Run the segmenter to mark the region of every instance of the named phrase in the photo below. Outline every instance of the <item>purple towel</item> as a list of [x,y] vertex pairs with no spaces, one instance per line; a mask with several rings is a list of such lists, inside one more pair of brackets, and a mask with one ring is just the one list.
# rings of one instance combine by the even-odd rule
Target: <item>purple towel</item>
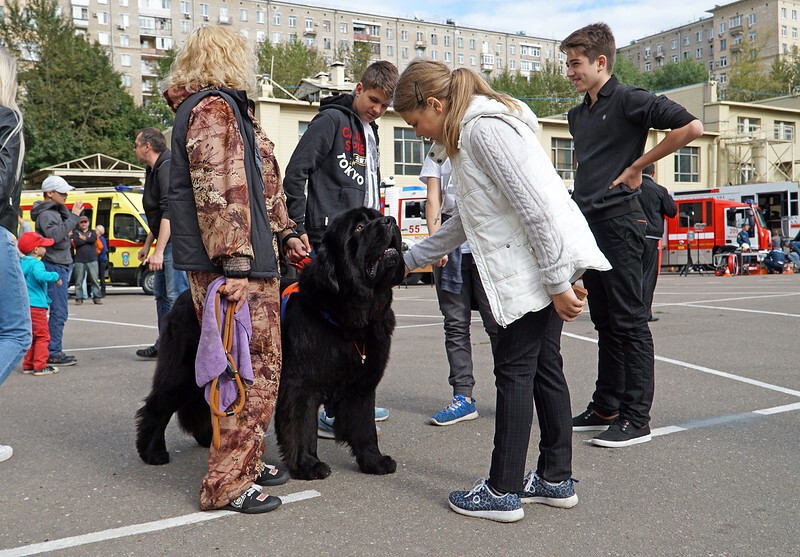
[[[215,294],[225,282],[225,277],[220,277],[211,283],[208,288],[201,324],[201,334],[195,363],[196,381],[199,387],[205,386],[205,397],[208,403],[210,399],[211,383],[215,377],[220,377],[218,384],[220,395],[220,411],[226,410],[237,399],[237,387],[234,379],[229,378],[225,372],[228,364],[215,314]],[[252,327],[248,304],[246,300],[234,317],[233,335],[231,353],[242,380],[252,385],[254,377],[249,348],[249,342],[252,335]],[[222,297],[220,301],[220,319],[224,321],[224,313],[229,303]]]

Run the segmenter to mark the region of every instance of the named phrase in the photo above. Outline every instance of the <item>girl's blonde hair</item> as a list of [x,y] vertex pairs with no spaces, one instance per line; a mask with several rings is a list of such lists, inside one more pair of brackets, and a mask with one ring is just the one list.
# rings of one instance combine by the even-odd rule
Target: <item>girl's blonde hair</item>
[[0,105],[9,108],[14,112],[17,121],[14,127],[0,147],[0,150],[5,149],[6,145],[15,135],[19,135],[20,149],[20,153],[17,162],[16,176],[17,180],[21,177],[25,152],[22,115],[16,101],[16,96],[18,87],[17,82],[17,60],[7,52],[4,48],[0,47]]
[[452,156],[457,153],[461,122],[474,95],[482,95],[498,101],[515,111],[519,110],[519,102],[507,95],[494,91],[479,74],[466,68],[458,68],[451,71],[449,67],[441,62],[424,59],[416,59],[410,63],[402,73],[396,86],[393,104],[395,111],[402,113],[425,109],[425,101],[431,97],[438,99],[444,106],[446,111],[444,123],[444,142],[448,155]]
[[224,87],[243,90],[250,94],[256,91],[256,81],[255,72],[257,65],[257,58],[245,39],[240,34],[220,26],[209,26],[195,29],[190,35],[176,57],[166,81],[167,87],[182,86],[191,92],[210,87]]

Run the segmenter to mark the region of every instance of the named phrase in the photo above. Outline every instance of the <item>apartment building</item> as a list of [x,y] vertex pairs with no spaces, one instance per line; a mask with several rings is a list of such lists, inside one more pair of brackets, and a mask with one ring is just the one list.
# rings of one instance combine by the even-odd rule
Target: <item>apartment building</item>
[[78,32],[108,48],[114,67],[122,76],[122,82],[139,104],[160,94],[156,80],[157,61],[172,47],[179,47],[195,27],[214,24],[229,25],[251,41],[255,47],[267,40],[277,43],[288,41],[304,43],[317,48],[329,63],[334,61],[337,49],[352,48],[358,42],[369,44],[375,59],[391,60],[402,71],[410,61],[419,56],[441,61],[453,67],[469,67],[488,76],[506,69],[528,75],[541,70],[548,64],[556,64],[563,69],[563,55],[558,51],[559,40],[459,26],[454,20],[438,22],[409,19],[281,1],[258,0],[59,0],[64,13],[70,16]]
[[627,58],[643,72],[654,71],[666,63],[689,59],[703,63],[708,68],[711,79],[716,80],[723,89],[728,82],[732,68],[739,62],[750,57],[756,57],[765,69],[770,67],[777,56],[789,53],[794,46],[800,48],[799,28],[800,1],[790,0],[741,0],[721,6],[717,5],[707,10],[711,15],[691,23],[639,39],[626,46],[618,48],[618,56]]

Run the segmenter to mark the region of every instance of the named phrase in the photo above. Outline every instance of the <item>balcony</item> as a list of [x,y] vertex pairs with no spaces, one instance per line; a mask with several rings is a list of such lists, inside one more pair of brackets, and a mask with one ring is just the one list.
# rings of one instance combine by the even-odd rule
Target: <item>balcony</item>
[[231,18],[228,16],[219,16],[218,20],[218,24],[223,25],[231,25]]
[[317,33],[317,31],[315,27],[311,26],[312,27],[306,27],[304,31],[304,35],[316,35]]
[[729,48],[730,52],[734,53],[740,51],[742,47],[742,43],[733,43],[731,44],[730,44],[728,48]]
[[418,49],[423,50],[427,48],[427,42],[423,40],[419,41],[415,41],[415,49]]

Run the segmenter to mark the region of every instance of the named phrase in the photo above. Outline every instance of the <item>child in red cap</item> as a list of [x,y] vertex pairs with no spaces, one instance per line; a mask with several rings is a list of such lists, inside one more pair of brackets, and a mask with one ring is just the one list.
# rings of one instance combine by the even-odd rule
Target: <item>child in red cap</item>
[[25,255],[20,262],[27,285],[32,325],[33,341],[23,360],[23,373],[38,376],[51,375],[58,372],[58,368],[47,364],[49,354],[48,345],[50,341],[47,313],[51,300],[47,293],[47,283],[54,283],[62,285],[58,273],[47,271],[40,259],[44,254],[47,246],[51,246],[55,241],[51,238],[46,238],[35,232],[26,232],[19,237],[17,249]]

